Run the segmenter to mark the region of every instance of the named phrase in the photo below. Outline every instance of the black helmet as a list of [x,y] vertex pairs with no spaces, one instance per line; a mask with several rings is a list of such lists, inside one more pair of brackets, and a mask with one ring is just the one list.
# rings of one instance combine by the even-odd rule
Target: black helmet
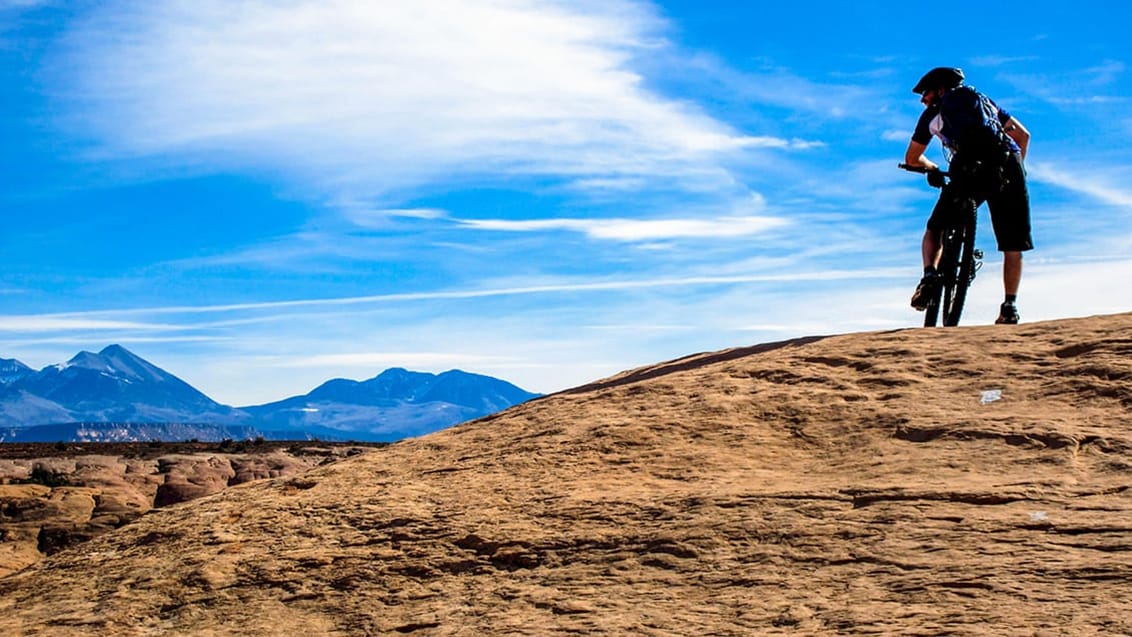
[[963,82],[965,78],[963,72],[960,68],[942,67],[938,67],[931,70],[923,76],[912,90],[913,93],[919,94],[940,88],[951,89],[960,86]]

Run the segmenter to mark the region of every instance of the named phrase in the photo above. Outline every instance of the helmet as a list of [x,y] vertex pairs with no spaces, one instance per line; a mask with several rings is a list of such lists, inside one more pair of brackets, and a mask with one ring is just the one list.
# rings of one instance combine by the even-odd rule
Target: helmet
[[923,76],[912,90],[913,93],[922,94],[928,91],[940,88],[950,89],[960,86],[964,80],[964,73],[960,68],[944,67],[938,67],[931,70]]

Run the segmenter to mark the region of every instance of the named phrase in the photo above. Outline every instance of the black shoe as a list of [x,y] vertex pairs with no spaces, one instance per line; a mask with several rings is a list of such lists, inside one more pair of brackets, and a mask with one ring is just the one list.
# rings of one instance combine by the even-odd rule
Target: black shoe
[[1014,303],[1003,303],[1000,307],[1000,313],[995,322],[997,324],[1017,324],[1021,318]]
[[933,271],[925,274],[919,283],[911,299],[911,307],[918,311],[924,311],[933,299],[937,290],[937,276]]

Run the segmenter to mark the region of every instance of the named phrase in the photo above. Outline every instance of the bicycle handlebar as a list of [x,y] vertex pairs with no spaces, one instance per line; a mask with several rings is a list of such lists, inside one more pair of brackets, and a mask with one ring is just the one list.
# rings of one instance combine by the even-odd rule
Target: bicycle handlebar
[[917,165],[912,165],[904,163],[899,163],[898,167],[907,171],[925,174],[932,173],[938,173],[944,176],[948,176],[948,172],[940,170],[938,167],[935,169],[930,169]]

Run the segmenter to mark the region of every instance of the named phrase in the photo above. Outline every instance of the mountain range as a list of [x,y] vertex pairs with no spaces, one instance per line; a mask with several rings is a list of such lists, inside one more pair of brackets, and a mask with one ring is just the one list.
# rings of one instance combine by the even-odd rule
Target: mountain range
[[52,365],[36,371],[15,359],[0,359],[0,441],[163,440],[245,438],[260,436],[271,439],[317,438],[368,441],[389,441],[420,435],[505,409],[538,396],[496,378],[454,370],[439,375],[393,368],[363,382],[334,378],[306,394],[267,404],[237,408],[218,403],[184,381],[116,344],[95,353],[83,351],[64,364]]

